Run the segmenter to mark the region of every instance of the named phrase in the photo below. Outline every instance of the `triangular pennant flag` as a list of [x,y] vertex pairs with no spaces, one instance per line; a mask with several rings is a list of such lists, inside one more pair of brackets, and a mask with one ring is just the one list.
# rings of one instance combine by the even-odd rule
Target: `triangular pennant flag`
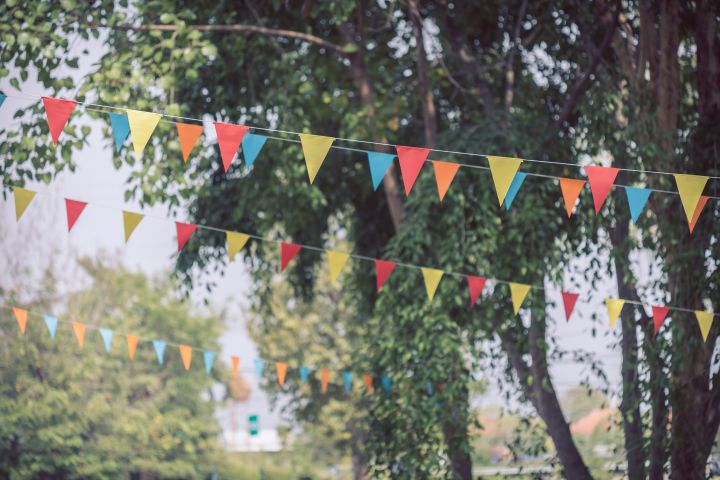
[[509,285],[511,293],[511,297],[514,313],[517,315],[531,287],[530,285],[526,284],[514,283],[510,282]]
[[227,231],[226,233],[227,247],[228,255],[231,262],[233,261],[236,255],[246,244],[249,239],[249,235],[243,233]]
[[560,177],[559,181],[568,217],[569,219],[571,216],[578,198],[586,182],[584,180],[565,178]]
[[396,266],[396,262],[394,262],[376,259],[375,261],[376,275],[376,291],[379,291],[386,281]]
[[16,307],[13,307],[12,309],[18,325],[22,335],[24,335],[26,330],[28,314],[27,310]]
[[367,152],[373,188],[376,191],[381,183],[395,156],[396,155],[378,152],[371,152]]
[[88,203],[74,200],[65,199],[66,205],[67,223],[68,231],[72,231],[71,230],[82,212]]
[[233,355],[229,358],[231,358],[232,370],[232,375],[235,379],[239,378],[239,371],[240,357],[235,355]]
[[123,211],[123,223],[125,239],[125,243],[127,243],[130,237],[141,221],[144,217],[144,215],[138,213]]
[[37,192],[18,187],[13,187],[14,202],[15,202],[16,219],[18,222],[21,217],[34,197]]
[[110,121],[114,139],[115,151],[119,153],[130,132],[130,127],[127,115],[120,113],[109,113]]
[[214,124],[215,128],[222,161],[225,172],[227,172],[232,161],[249,127],[240,125],[215,122]]
[[675,179],[683,208],[689,222],[691,220],[709,177],[705,176],[681,174],[674,174]]
[[363,376],[363,380],[366,387],[366,389],[369,394],[373,394],[373,378],[372,376],[368,374],[364,374]]
[[331,282],[336,283],[340,273],[349,258],[350,255],[347,253],[335,251],[326,251],[329,266]]
[[247,133],[243,138],[241,143],[242,147],[243,156],[246,165],[249,169],[253,166],[254,162],[265,144],[267,140],[266,136],[262,135]]
[[714,316],[714,312],[695,311],[695,313],[699,326],[702,335],[703,341],[706,341],[713,321]]
[[310,370],[308,367],[302,366],[299,369],[301,383],[307,383]]
[[605,303],[607,308],[609,318],[610,328],[614,329],[617,320],[625,303],[625,300],[619,299],[606,299]]
[[162,115],[155,113],[127,109],[126,111],[130,128],[134,151],[138,159],[141,158],[143,151],[158,123]]
[[191,346],[185,345],[179,345],[178,347],[180,352],[183,365],[186,371],[190,369],[192,358],[192,352],[193,350]]
[[5,94],[0,93],[0,107],[2,106],[6,98],[7,98]]
[[617,176],[619,168],[596,166],[586,166],[585,169],[589,182],[594,204],[596,214],[598,214],[608,195]]
[[575,307],[579,294],[565,291],[561,292],[562,296],[563,304],[566,317],[566,321],[568,321]]
[[350,392],[352,388],[352,372],[348,371],[343,371],[341,374],[343,379],[345,390],[346,392]]
[[110,352],[112,344],[113,335],[113,331],[109,329],[105,328],[101,328],[100,327],[99,332],[103,341],[106,352]]
[[58,319],[55,317],[47,315],[44,316],[44,321],[52,339],[56,338],[55,337],[58,323]]
[[385,392],[389,394],[391,390],[392,385],[392,381],[390,377],[385,376],[381,376],[381,383]]
[[708,196],[701,196],[696,206],[695,211],[692,218],[689,222],[689,228],[691,235],[693,231],[702,211],[707,203],[710,197]]
[[72,328],[74,332],[77,341],[80,348],[83,348],[85,335],[86,326],[84,323],[76,322],[72,322]]
[[402,178],[406,194],[408,196],[430,152],[430,149],[404,146],[396,146],[396,149],[402,175]]
[[264,360],[260,359],[255,359],[254,363],[256,375],[260,380],[263,376],[264,367],[265,363]]
[[41,97],[45,108],[48,123],[53,143],[57,145],[59,137],[68,121],[76,105],[76,101],[46,97]]
[[474,306],[477,301],[483,290],[487,280],[485,277],[481,277],[468,275],[466,276],[470,295],[470,307]]
[[134,361],[134,358],[139,338],[138,336],[130,334],[126,334],[126,339],[128,350],[129,358]]
[[285,383],[285,379],[288,365],[286,364],[288,363],[280,362],[276,362],[276,371],[278,382],[282,387]]
[[440,270],[422,267],[421,269],[425,285],[427,295],[429,300],[432,301],[444,272]]
[[527,176],[527,174],[523,172],[517,172],[514,177],[511,184],[505,197],[504,203],[505,207],[509,210],[513,201]]
[[166,346],[166,342],[162,340],[154,340],[152,342],[155,350],[157,361],[161,366],[164,362],[164,354]]
[[324,369],[321,369],[321,389],[323,393],[327,392],[328,383],[329,381],[330,373],[326,368],[322,368]]
[[204,129],[203,125],[180,123],[176,123],[176,126],[181,147],[182,156],[185,163],[187,162],[192,151],[195,145],[202,134]]
[[632,220],[636,224],[639,217],[648,200],[651,193],[651,190],[643,188],[630,187],[626,186],[625,189]]
[[654,335],[657,335],[661,326],[667,315],[669,311],[669,307],[663,306],[652,306],[652,311],[654,330]]
[[280,271],[283,272],[286,268],[290,262],[300,250],[302,246],[298,244],[294,244],[283,242],[281,242],[281,262]]
[[324,161],[335,138],[308,134],[299,134],[307,168],[310,183],[312,184],[321,166]]
[[432,161],[434,169],[438,191],[439,198],[442,203],[445,195],[457,173],[461,164],[438,161]]
[[180,252],[184,246],[194,233],[197,228],[197,224],[191,224],[176,222],[175,221],[176,225],[178,252]]
[[212,351],[207,351],[207,350],[203,352],[203,359],[206,372],[209,375],[211,372],[214,360],[216,356],[216,352]]
[[500,205],[502,205],[512,182],[523,160],[518,158],[508,157],[487,156],[493,180]]

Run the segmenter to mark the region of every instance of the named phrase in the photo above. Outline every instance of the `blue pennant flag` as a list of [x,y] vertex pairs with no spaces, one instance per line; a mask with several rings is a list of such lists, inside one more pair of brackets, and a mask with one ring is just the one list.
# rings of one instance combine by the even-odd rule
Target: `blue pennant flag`
[[113,331],[109,329],[105,328],[100,328],[99,331],[103,341],[106,351],[106,352],[110,352],[112,343],[113,335]]
[[50,334],[51,338],[55,338],[56,331],[57,329],[58,319],[55,317],[47,315],[45,315],[44,320]]
[[130,128],[127,114],[109,113],[112,128],[113,132],[116,152],[121,149],[130,132]]
[[373,188],[376,191],[382,181],[385,174],[392,163],[395,155],[377,152],[371,152],[367,152]]
[[257,378],[262,380],[265,362],[265,361],[261,359],[256,359],[254,362],[256,374]]
[[625,189],[630,211],[633,223],[637,223],[637,221],[648,200],[651,193],[650,189],[630,187],[626,186]]
[[527,176],[527,174],[522,172],[517,172],[514,177],[509,188],[505,197],[504,203],[507,209],[509,210],[513,201]]
[[348,371],[343,371],[341,374],[342,376],[346,392],[350,392],[352,387],[352,372]]
[[426,390],[429,396],[434,394],[434,387],[432,383],[428,381],[425,386],[426,386]]
[[155,350],[158,363],[162,365],[164,362],[164,355],[166,344],[166,342],[162,340],[153,340],[152,342]]
[[392,380],[389,377],[385,376],[381,376],[381,381],[383,388],[384,389],[386,393],[390,393],[392,384]]
[[1,93],[0,94],[0,107],[1,107],[5,100],[6,99],[6,95]]
[[216,352],[212,351],[204,351],[203,356],[204,363],[207,375],[208,374],[210,374],[212,369],[213,363],[216,356]]
[[301,383],[307,383],[310,370],[308,367],[302,366],[299,369]]
[[247,133],[243,138],[241,143],[244,160],[248,168],[252,167],[257,157],[267,140],[266,136],[262,135]]

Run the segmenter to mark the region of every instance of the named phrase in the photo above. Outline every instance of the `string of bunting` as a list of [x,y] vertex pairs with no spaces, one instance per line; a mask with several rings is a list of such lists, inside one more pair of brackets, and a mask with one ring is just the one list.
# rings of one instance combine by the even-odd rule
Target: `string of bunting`
[[[439,198],[442,202],[460,168],[484,168],[479,166],[428,159],[430,151],[486,157],[500,205],[509,209],[528,175],[558,180],[568,217],[572,216],[574,208],[585,185],[589,184],[596,214],[600,211],[613,186],[624,187],[632,220],[636,224],[652,192],[679,194],[691,234],[709,199],[718,200],[718,196],[703,195],[708,180],[720,177],[617,168],[602,166],[583,166],[588,180],[552,176],[519,171],[523,161],[570,166],[580,168],[577,164],[507,157],[386,144],[361,140],[340,139],[347,142],[356,142],[395,148],[395,154],[374,151],[358,150],[367,154],[373,189],[377,189],[397,156],[405,192],[408,197],[424,164],[430,161],[433,165]],[[199,123],[174,122],[180,142],[183,159],[186,163],[204,131],[204,120],[110,106],[42,96],[52,140],[56,145],[77,104],[89,109],[98,107],[121,112],[108,112],[116,150],[120,150],[128,137],[131,137],[135,155],[140,158],[162,116]],[[249,132],[250,127],[236,124],[213,122],[223,166],[226,173],[241,147],[246,165],[251,168],[269,138],[288,140]],[[337,138],[267,128],[251,127],[258,130],[297,135],[304,154],[309,181],[313,183],[331,148],[344,148],[333,145]],[[667,175],[673,175],[677,188],[676,192],[613,184],[620,170]]]
[[[421,271],[428,300],[432,302],[441,280],[445,275],[456,276],[466,280],[469,294],[469,307],[474,306],[481,295],[488,280],[508,285],[514,314],[518,314],[531,288],[545,291],[544,287],[483,276],[448,271],[357,254],[326,249],[316,246],[272,240],[253,234],[226,230],[210,226],[160,218],[167,222],[174,221],[177,238],[177,248],[178,254],[194,234],[198,228],[225,234],[228,256],[231,263],[236,256],[246,245],[251,238],[258,241],[273,243],[280,246],[280,272],[284,272],[296,255],[303,249],[323,253],[327,256],[331,282],[336,283],[345,266],[350,258],[374,263],[376,278],[376,290],[379,292],[397,266]],[[716,313],[666,305],[652,307],[656,335],[669,311],[673,310],[695,314],[703,339],[705,341]],[[146,215],[121,209],[92,204],[99,207],[111,209],[122,213],[125,242],[127,243],[132,235]],[[18,187],[12,187],[17,221],[19,221],[38,192]],[[88,202],[65,198],[65,204],[68,232],[71,231],[88,204]],[[626,299],[606,299],[610,327],[613,328],[625,303],[643,305],[642,303]],[[563,290],[561,294],[566,320],[568,322],[580,294]]]

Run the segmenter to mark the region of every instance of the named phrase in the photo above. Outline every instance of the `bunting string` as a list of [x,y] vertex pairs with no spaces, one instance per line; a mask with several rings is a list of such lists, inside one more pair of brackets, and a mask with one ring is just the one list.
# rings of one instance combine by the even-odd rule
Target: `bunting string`
[[[122,212],[126,242],[145,216],[166,222],[175,222],[179,253],[198,228],[226,235],[228,254],[232,261],[237,253],[244,247],[249,239],[280,245],[281,262],[279,270],[284,271],[296,255],[303,249],[327,255],[332,279],[334,283],[349,258],[374,263],[376,271],[376,287],[379,291],[397,266],[421,271],[429,301],[432,301],[441,280],[445,275],[457,277],[467,281],[470,298],[470,308],[474,305],[480,296],[488,279],[496,284],[505,284],[509,286],[514,314],[518,314],[526,297],[532,289],[546,291],[544,286],[527,284],[485,276],[481,276],[426,267],[403,262],[375,258],[360,254],[335,251],[312,245],[292,243],[270,239],[255,234],[231,231],[217,227],[199,224],[185,223],[161,217],[130,212],[114,207],[93,203],[91,206]],[[16,211],[16,219],[20,219],[38,192],[17,187],[13,187]],[[68,232],[72,229],[89,202],[67,199],[65,201],[68,224]],[[625,303],[643,305],[643,303],[627,299],[605,299],[612,328]],[[661,308],[695,314],[699,321],[711,322],[716,313],[693,310],[688,308],[665,305]],[[572,292],[562,291],[562,298],[568,322],[579,295]],[[707,330],[702,329],[703,337],[707,337]]]

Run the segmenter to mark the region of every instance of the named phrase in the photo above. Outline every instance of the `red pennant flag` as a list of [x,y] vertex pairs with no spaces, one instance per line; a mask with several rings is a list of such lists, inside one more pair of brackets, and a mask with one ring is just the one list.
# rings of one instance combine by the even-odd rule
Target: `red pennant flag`
[[185,370],[189,370],[191,364],[192,358],[192,347],[187,345],[179,345],[178,347],[180,352],[183,365]]
[[562,294],[562,298],[566,317],[566,321],[568,321],[574,309],[577,300],[579,296],[579,294],[563,291]]
[[298,244],[294,244],[283,242],[281,242],[281,272],[283,272],[286,268],[290,262],[297,254],[301,250],[302,246]]
[[180,142],[183,159],[186,163],[195,145],[203,132],[203,126],[195,124],[176,123],[176,126]]
[[710,197],[702,195],[699,200],[696,206],[694,211],[693,216],[689,222],[689,228],[691,235],[699,218],[701,213],[708,201]]
[[240,357],[238,356],[232,355],[234,356],[231,356],[233,378],[237,379],[238,378],[239,370]]
[[67,223],[68,229],[68,233],[72,229],[77,220],[83,211],[87,204],[86,202],[77,201],[68,199],[65,199],[66,205]]
[[178,252],[180,252],[184,246],[194,233],[197,228],[197,224],[191,224],[176,222],[177,241],[178,247]]
[[652,312],[654,328],[654,333],[656,336],[660,328],[669,311],[669,307],[663,306],[652,306]]
[[435,173],[439,197],[440,201],[442,202],[446,193],[456,174],[461,164],[438,161],[432,161]]
[[328,383],[329,381],[330,373],[326,368],[322,368],[324,369],[321,369],[321,388],[323,393],[327,392]]
[[487,280],[488,279],[484,277],[472,276],[468,275],[467,277],[468,286],[470,294],[470,307],[474,306],[477,300],[481,294],[483,290]]
[[59,99],[48,97],[42,97],[42,99],[46,112],[47,119],[52,139],[54,144],[57,145],[59,137],[68,121],[70,116],[76,105],[76,101],[70,100]]
[[27,322],[28,315],[28,311],[17,307],[13,307],[12,309],[17,321],[20,330],[23,335],[25,334]]
[[128,351],[130,359],[133,360],[135,355],[136,349],[139,339],[139,337],[135,335],[130,334],[126,334],[126,339],[128,347]]
[[287,363],[281,362],[277,362],[276,365],[276,370],[278,381],[278,383],[282,386],[284,385],[288,366]]
[[593,198],[596,214],[599,212],[605,200],[608,195],[619,170],[618,168],[605,167],[599,166],[586,166],[585,169],[590,185],[591,191]]
[[568,217],[570,218],[574,209],[577,200],[586,182],[584,180],[565,178],[560,177],[559,181]]
[[396,146],[396,148],[404,185],[407,197],[410,192],[431,149],[424,148],[401,146]]
[[241,143],[244,136],[248,130],[248,127],[239,125],[216,122],[214,124],[216,131],[221,157],[225,172],[227,172],[232,161]]
[[376,273],[376,291],[379,291],[386,281],[396,266],[396,262],[394,262],[376,259],[375,261]]
[[373,390],[373,378],[370,374],[366,374],[364,375],[363,376],[363,380],[365,384],[368,393],[372,394]]

